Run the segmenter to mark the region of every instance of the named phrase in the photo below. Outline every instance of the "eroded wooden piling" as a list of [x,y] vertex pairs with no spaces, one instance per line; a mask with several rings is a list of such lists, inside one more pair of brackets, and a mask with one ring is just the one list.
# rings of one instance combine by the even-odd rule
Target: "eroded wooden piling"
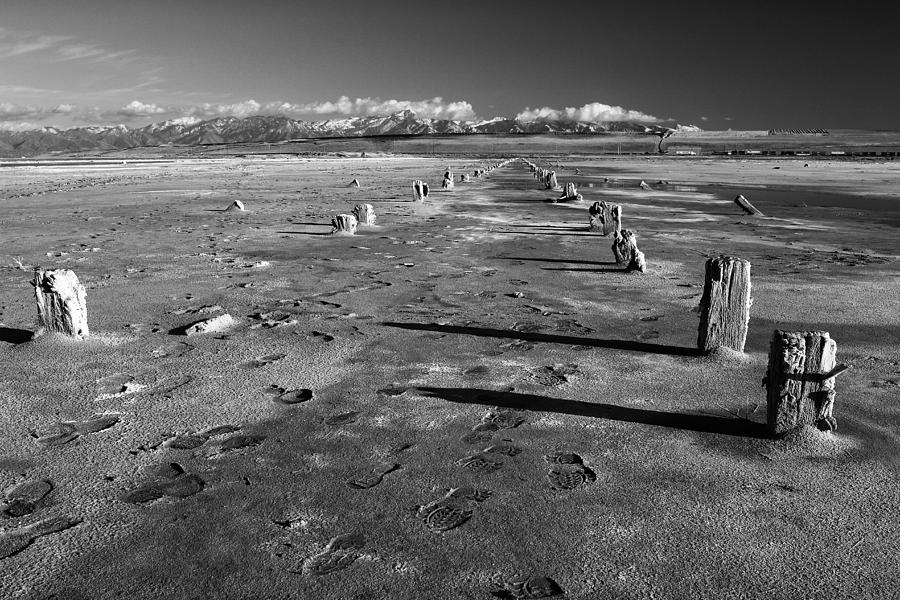
[[698,348],[707,352],[718,347],[725,347],[743,353],[748,330],[751,301],[750,263],[746,260],[727,256],[720,256],[706,260],[704,289],[700,304],[700,322],[698,338]]
[[767,425],[770,435],[780,435],[806,425],[818,427],[823,430],[834,430],[838,426],[833,414],[835,395],[835,376],[843,370],[835,367],[836,355],[836,344],[827,331],[788,331],[776,330],[771,341],[768,369],[764,382],[767,388]]
[[35,269],[33,283],[38,315],[36,336],[46,332],[56,332],[80,339],[89,337],[89,330],[87,321],[86,298],[85,289],[74,272],[68,269],[46,270]]

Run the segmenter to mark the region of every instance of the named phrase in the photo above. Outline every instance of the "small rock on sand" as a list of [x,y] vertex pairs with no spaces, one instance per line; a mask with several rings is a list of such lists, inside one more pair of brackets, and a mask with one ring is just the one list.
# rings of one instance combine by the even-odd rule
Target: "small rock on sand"
[[223,332],[233,327],[236,321],[230,314],[226,313],[212,318],[202,320],[188,327],[184,331],[184,335],[190,336],[202,334]]

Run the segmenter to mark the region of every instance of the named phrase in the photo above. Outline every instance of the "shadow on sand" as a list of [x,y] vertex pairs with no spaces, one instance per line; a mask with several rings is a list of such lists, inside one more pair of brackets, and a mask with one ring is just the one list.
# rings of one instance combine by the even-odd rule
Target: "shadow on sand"
[[19,344],[27,342],[31,340],[33,336],[33,332],[28,330],[4,327],[0,327],[0,342],[3,342],[13,344]]
[[503,260],[510,260],[527,261],[572,264],[578,264],[602,266],[614,266],[618,264],[615,262],[603,262],[579,260],[558,259],[552,258],[522,257],[497,256],[492,258]]
[[457,403],[482,405],[590,417],[725,435],[755,438],[768,438],[765,425],[751,421],[705,415],[648,410],[614,405],[553,398],[539,395],[481,389],[418,387],[419,391],[429,396]]
[[628,340],[608,340],[553,334],[548,334],[532,332],[521,332],[513,330],[431,324],[388,322],[382,322],[384,326],[393,327],[402,329],[446,333],[521,340],[526,341],[576,345],[666,355],[695,357],[704,356],[705,352],[695,348],[637,342]]
[[328,236],[331,235],[331,232],[313,232],[291,231],[278,231],[277,234],[298,235],[324,236]]
[[545,268],[540,269],[544,271],[561,271],[580,272],[603,273],[630,273],[634,271],[625,268],[555,268],[545,267]]

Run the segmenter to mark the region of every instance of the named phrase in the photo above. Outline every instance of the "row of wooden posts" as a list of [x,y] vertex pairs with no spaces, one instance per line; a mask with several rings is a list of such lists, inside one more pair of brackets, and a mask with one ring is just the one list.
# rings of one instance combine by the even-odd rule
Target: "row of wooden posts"
[[[768,368],[764,383],[767,388],[767,426],[771,435],[779,435],[808,424],[830,431],[836,428],[833,410],[835,395],[834,378],[850,367],[836,364],[836,344],[827,331],[788,331],[776,330],[771,341]],[[703,353],[725,347],[743,353],[749,327],[751,300],[750,262],[746,260],[729,256],[719,256],[706,260],[704,289],[700,302],[700,321],[697,345]],[[74,272],[68,269],[44,270],[36,267],[32,281],[38,313],[36,336],[46,333],[59,333],[78,339],[89,337],[85,289]],[[643,254],[637,250],[633,233],[621,228],[621,207],[600,202],[591,206],[591,220],[597,219],[602,225],[596,229],[603,235],[616,234],[613,251],[620,265],[643,260]],[[335,230],[353,233],[358,225],[375,225],[375,213],[371,204],[357,204],[352,214],[338,214],[332,221]],[[511,158],[480,172],[482,174],[509,163]]]
[[[812,425],[829,430],[837,428],[833,413],[834,397],[834,378],[849,367],[842,365],[836,366],[836,344],[827,331],[786,331],[776,330],[773,335],[766,378],[769,429],[772,434],[781,434],[803,425]],[[736,257],[720,256],[706,260],[704,289],[700,303],[700,321],[697,344],[700,351],[709,352],[722,347],[744,352],[749,325],[751,303],[750,262]],[[644,255],[637,247],[635,232],[622,228],[622,209],[620,205],[599,200],[589,207],[589,229],[605,236],[614,235],[612,250],[617,263],[632,271],[644,272],[647,264]],[[556,173],[523,159],[535,177],[548,189],[557,188]],[[734,200],[748,215],[763,216],[742,194]],[[564,195],[556,201],[582,201],[573,184],[568,183]],[[642,180],[638,186],[647,192],[652,188]]]
[[[333,217],[331,222],[333,234],[355,235],[358,225],[369,226],[375,224],[375,216],[374,209],[371,204],[362,204],[355,207],[352,214],[339,214]],[[415,202],[425,202],[429,195],[429,184],[420,180],[414,180],[412,185],[413,191],[413,198]],[[513,159],[505,159],[486,168],[474,169],[473,176],[479,178],[496,169],[510,163]],[[442,189],[454,189],[454,173],[448,168],[444,173],[442,180]],[[471,178],[468,173],[464,173],[460,175],[460,183],[470,182]],[[350,186],[359,188],[359,181],[354,179]]]

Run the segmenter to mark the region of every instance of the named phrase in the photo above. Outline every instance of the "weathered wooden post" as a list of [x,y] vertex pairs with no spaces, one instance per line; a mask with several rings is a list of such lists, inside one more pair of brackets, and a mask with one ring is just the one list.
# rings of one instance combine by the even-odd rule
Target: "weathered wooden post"
[[639,187],[643,190],[647,191],[651,191],[651,187],[644,181],[642,180],[639,185]]
[[574,183],[570,182],[566,184],[563,194],[556,200],[557,202],[572,201],[583,201],[583,196],[578,193]]
[[604,237],[621,229],[621,206],[616,204],[611,204],[604,201],[594,202],[589,209],[590,227],[591,231],[599,231]]
[[835,430],[838,424],[833,416],[833,407],[835,398],[834,377],[850,367],[843,365],[835,367],[836,355],[836,344],[827,331],[787,331],[775,330],[770,347],[768,370],[764,383],[767,388],[767,423],[769,434],[780,435],[805,425],[815,426],[823,430]]
[[739,352],[743,352],[747,335],[750,314],[751,298],[750,264],[747,260],[725,256],[720,256],[706,260],[704,289],[700,304],[700,322],[698,340],[698,349],[708,351],[718,347],[726,347]]
[[351,214],[339,214],[332,218],[331,224],[333,228],[331,234],[340,234],[355,235],[358,223],[358,222],[355,216]]
[[637,238],[635,233],[626,229],[622,229],[615,232],[615,238],[612,245],[612,250],[617,263],[626,267],[626,270],[633,271],[645,272],[646,268],[646,262],[644,254],[638,249],[636,241]]
[[546,184],[546,188],[551,190],[559,188],[555,171],[550,171],[548,174]]
[[428,188],[428,184],[424,183],[420,180],[415,180],[413,183],[414,197],[415,201],[420,202],[424,202],[425,198],[427,198],[429,189]]
[[453,179],[452,174],[448,171],[445,175],[442,181],[442,189],[450,189],[454,188],[454,183]]
[[87,321],[86,298],[85,289],[73,271],[66,269],[50,270],[46,271],[35,268],[33,283],[38,315],[38,326],[35,337],[45,332],[56,332],[80,339],[89,337],[89,330]]
[[747,214],[755,216],[764,216],[762,212],[760,211],[754,206],[742,195],[738,195],[735,199],[734,202],[744,210]]
[[352,211],[353,216],[356,218],[358,225],[367,226],[375,225],[376,221],[376,215],[373,206],[370,204],[357,204]]
[[467,173],[465,173],[460,175],[460,182],[470,182],[470,175]]

